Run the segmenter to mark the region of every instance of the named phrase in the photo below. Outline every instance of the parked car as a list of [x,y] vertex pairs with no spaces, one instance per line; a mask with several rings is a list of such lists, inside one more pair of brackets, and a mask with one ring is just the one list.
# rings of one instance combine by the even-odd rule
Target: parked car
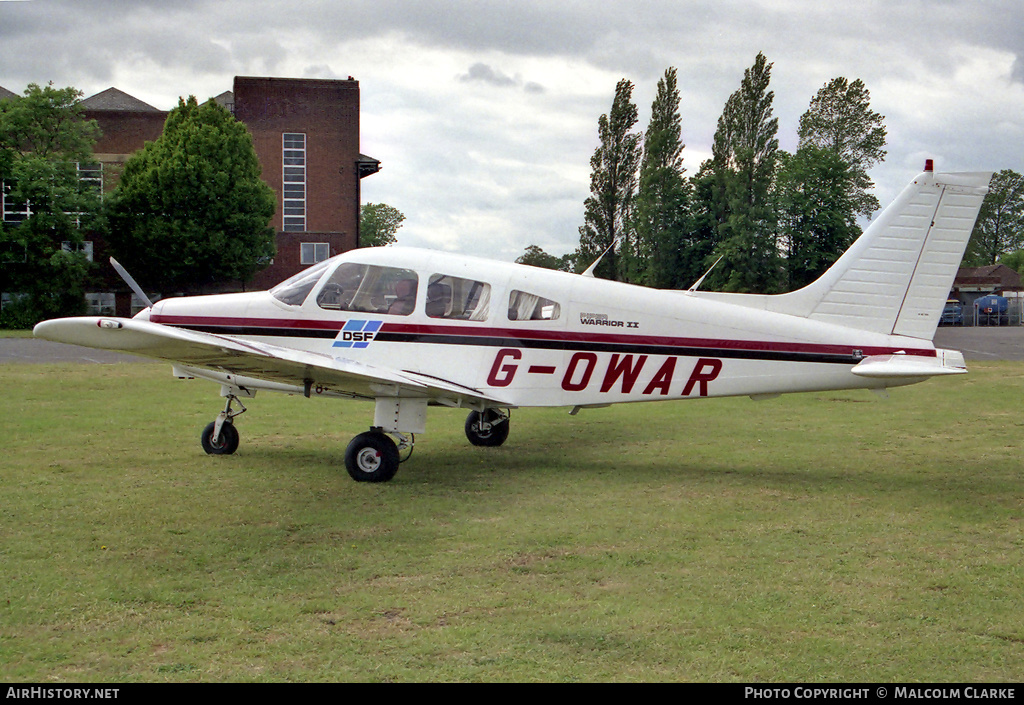
[[956,299],[948,299],[945,305],[943,312],[941,316],[939,325],[954,325],[963,326],[963,305]]
[[976,300],[975,305],[977,312],[977,319],[978,325],[1008,325],[1009,321],[1008,308],[1008,302],[1007,298],[995,295],[987,295]]

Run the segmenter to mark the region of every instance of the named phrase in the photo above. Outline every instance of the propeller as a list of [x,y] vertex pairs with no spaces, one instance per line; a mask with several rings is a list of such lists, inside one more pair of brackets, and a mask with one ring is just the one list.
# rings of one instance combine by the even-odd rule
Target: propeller
[[121,277],[128,285],[138,298],[145,303],[147,307],[152,308],[153,303],[125,268],[121,265],[111,256],[109,260],[113,267]]

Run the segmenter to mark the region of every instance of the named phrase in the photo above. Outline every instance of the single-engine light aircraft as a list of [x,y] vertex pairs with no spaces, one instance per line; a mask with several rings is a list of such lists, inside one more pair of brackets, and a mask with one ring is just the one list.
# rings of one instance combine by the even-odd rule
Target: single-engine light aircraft
[[132,318],[82,317],[49,320],[36,325],[35,336],[55,341],[126,352],[172,362],[175,376],[218,382],[227,404],[201,434],[202,448],[210,454],[233,454],[240,443],[234,419],[246,409],[240,401],[262,390],[372,400],[375,404],[373,427],[353,438],[345,453],[346,468],[355,481],[388,482],[412,450],[415,434],[424,432],[429,405],[470,408],[464,429],[471,444],[500,446],[509,435],[511,408],[571,406],[572,412],[616,403],[746,395],[759,399],[784,393],[862,388],[878,390],[967,371],[962,353],[936,349],[931,342],[988,185],[991,173],[934,173],[930,163],[819,280],[795,292],[770,295],[657,290],[579,275],[440,252],[395,247],[356,249],[323,261],[264,292],[162,299]]

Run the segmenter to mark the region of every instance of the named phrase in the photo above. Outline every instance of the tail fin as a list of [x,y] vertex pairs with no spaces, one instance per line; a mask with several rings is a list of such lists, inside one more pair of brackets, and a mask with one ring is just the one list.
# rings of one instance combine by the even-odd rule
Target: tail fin
[[768,309],[873,332],[932,339],[991,178],[991,172],[936,174],[929,170],[919,175],[888,208],[884,210],[841,258],[815,282],[800,290],[771,298]]

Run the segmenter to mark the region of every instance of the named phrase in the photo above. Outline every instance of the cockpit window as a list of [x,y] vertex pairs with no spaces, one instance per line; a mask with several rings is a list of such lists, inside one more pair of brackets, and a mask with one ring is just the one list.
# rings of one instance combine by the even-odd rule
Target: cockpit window
[[490,296],[490,285],[482,282],[439,274],[435,274],[430,277],[427,292],[425,311],[428,317],[480,321],[487,320]]
[[508,317],[510,321],[525,320],[554,320],[560,317],[560,305],[555,301],[533,294],[517,290],[513,290],[510,295],[508,313]]
[[319,281],[327,267],[331,264],[331,260],[326,260],[296,274],[277,285],[270,290],[270,294],[283,303],[294,306],[300,306],[313,288]]
[[342,263],[333,273],[321,289],[317,297],[317,304],[323,309],[397,315],[409,315],[414,308],[418,284],[417,274],[411,270],[353,263]]

